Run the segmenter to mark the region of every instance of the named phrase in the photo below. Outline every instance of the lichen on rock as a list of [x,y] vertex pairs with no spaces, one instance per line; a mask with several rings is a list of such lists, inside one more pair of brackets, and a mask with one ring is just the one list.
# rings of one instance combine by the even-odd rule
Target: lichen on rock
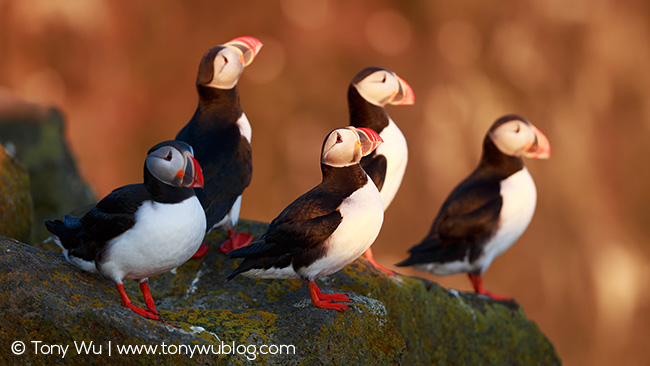
[[[150,279],[151,290],[163,320],[177,328],[143,318],[123,307],[112,282],[98,275],[88,274],[66,263],[60,253],[48,250],[50,244],[39,244],[34,248],[9,239],[0,239],[0,290],[8,295],[0,300],[0,308],[6,316],[0,322],[0,348],[8,350],[13,340],[46,339],[50,342],[69,343],[81,339],[137,345],[147,344],[230,345],[293,345],[296,354],[271,355],[255,354],[255,362],[272,365],[421,365],[437,364],[474,365],[479,364],[520,365],[524,364],[555,365],[560,363],[552,345],[514,302],[499,303],[473,294],[450,293],[433,282],[404,276],[390,277],[376,270],[361,258],[338,273],[318,280],[323,293],[346,292],[352,300],[352,308],[342,313],[313,307],[305,284],[296,280],[261,280],[240,276],[228,282],[224,277],[237,266],[237,261],[222,255],[216,247],[226,236],[217,229],[205,239],[211,248],[205,258],[191,260],[174,271]],[[250,364],[250,354],[195,355],[191,358],[155,355],[133,357],[113,356],[111,362],[127,364],[177,363],[182,364]],[[33,355],[15,356],[0,352],[0,363],[38,362],[43,360]],[[257,237],[262,234],[267,224],[242,220],[241,225]],[[128,282],[127,292],[136,305],[143,306],[137,283]],[[101,358],[82,358],[75,354],[69,360],[101,363]]]
[[12,237],[25,242],[30,241],[33,216],[33,211],[32,200],[30,192],[30,183],[28,173],[24,166],[13,157],[0,144],[0,235]]
[[24,101],[0,89],[0,142],[10,149],[15,157],[26,167],[30,180],[30,189],[33,200],[34,221],[40,224],[34,226],[34,240],[39,241],[50,235],[40,223],[46,219],[53,219],[95,202],[95,196],[89,186],[82,178],[77,170],[76,163],[64,138],[65,119],[57,108],[42,106]]

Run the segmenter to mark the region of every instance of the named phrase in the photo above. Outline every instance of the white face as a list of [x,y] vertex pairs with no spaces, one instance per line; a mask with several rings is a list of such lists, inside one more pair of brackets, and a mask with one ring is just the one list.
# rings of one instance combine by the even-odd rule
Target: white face
[[361,145],[359,136],[353,128],[341,128],[333,131],[329,134],[324,144],[321,158],[321,162],[327,165],[337,167],[343,167],[358,164],[362,157]]
[[182,152],[173,146],[165,145],[149,153],[145,161],[146,167],[153,176],[160,181],[169,185],[177,187],[192,187],[199,186],[197,180],[201,181],[200,185],[202,185],[202,175],[198,166],[192,156],[192,150]]
[[213,61],[213,68],[214,72],[212,80],[206,85],[208,86],[220,89],[231,89],[236,85],[244,69],[243,54],[239,49],[230,46],[226,46],[218,52]]
[[343,167],[358,164],[363,156],[367,156],[379,146],[383,141],[379,135],[374,131],[368,128],[356,128],[351,126],[349,127],[336,129],[329,134],[324,142],[321,159],[321,162],[327,165],[337,167]]
[[489,132],[489,137],[501,152],[510,156],[520,157],[547,158],[550,156],[550,146],[545,136],[536,128],[531,124],[525,121],[517,119],[503,123]]
[[383,107],[385,105],[393,102],[393,98],[400,92],[400,84],[396,75],[388,70],[379,70],[374,72],[355,84],[355,86],[361,96],[367,101],[372,104]]

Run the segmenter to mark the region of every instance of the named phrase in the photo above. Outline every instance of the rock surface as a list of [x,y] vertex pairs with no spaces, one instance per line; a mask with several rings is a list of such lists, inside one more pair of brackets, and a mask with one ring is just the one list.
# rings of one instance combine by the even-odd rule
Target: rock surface
[[[342,313],[312,307],[306,286],[299,281],[262,280],[239,277],[229,282],[223,279],[238,263],[221,254],[215,247],[225,238],[220,232],[206,238],[212,249],[201,260],[191,260],[173,272],[149,279],[153,296],[164,320],[177,328],[140,317],[123,307],[112,282],[98,275],[87,274],[67,263],[51,242],[40,243],[36,248],[10,239],[0,238],[0,310],[3,315],[0,326],[0,364],[11,364],[48,362],[102,364],[107,362],[110,342],[112,364],[170,364],[239,365],[261,362],[273,365],[416,365],[443,364],[466,365],[555,365],[561,363],[552,345],[515,302],[496,302],[475,295],[450,292],[429,281],[402,276],[391,278],[369,266],[364,259],[358,260],[338,273],[318,281],[323,293],[346,292],[354,302],[353,308]],[[213,345],[215,351],[228,352],[221,344],[249,345],[243,352],[217,355],[162,355],[164,341],[167,353],[182,350],[174,346]],[[58,355],[36,355],[33,340],[70,346],[65,359]],[[250,345],[260,345],[295,345],[295,354],[272,355],[254,354]],[[117,345],[158,345],[157,354],[132,356],[118,355]],[[101,355],[78,355],[74,341],[94,342],[95,347],[103,346]],[[126,289],[135,305],[143,306],[137,283],[129,282]],[[263,232],[267,224],[245,221],[239,223],[256,236]],[[16,340],[23,341],[28,347],[23,355],[17,356],[8,351]]]
[[0,235],[3,235],[27,242],[31,239],[31,233],[33,214],[32,200],[29,187],[30,187],[29,177],[26,168],[14,158],[0,144]]
[[81,177],[63,136],[64,119],[58,109],[25,102],[0,89],[0,142],[22,163],[26,166],[31,181],[31,193],[34,205],[34,222],[38,223],[34,228],[34,239],[37,241],[45,239],[49,234],[41,224],[43,220],[57,218],[76,209],[96,202],[94,194],[88,185]]

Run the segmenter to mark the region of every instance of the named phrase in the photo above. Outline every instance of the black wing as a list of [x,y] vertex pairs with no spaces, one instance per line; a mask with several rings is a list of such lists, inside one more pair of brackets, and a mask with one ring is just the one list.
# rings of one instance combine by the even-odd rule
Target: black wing
[[385,156],[380,154],[376,154],[376,152],[374,152],[369,155],[362,158],[361,165],[367,174],[368,174],[380,192],[382,188],[386,177],[387,164],[387,160]]
[[473,261],[480,255],[484,245],[494,234],[498,226],[499,217],[503,201],[500,195],[500,185],[498,180],[491,180],[477,179],[472,175],[455,189],[443,204],[436,218],[428,235],[420,243],[409,250],[411,256],[406,260],[398,264],[398,266],[406,266],[416,264],[437,262],[441,263],[462,260],[469,255],[469,260]]
[[330,197],[319,185],[297,199],[284,209],[270,224],[260,241],[228,253],[234,257],[249,257],[272,256],[286,254],[296,254],[304,250],[315,247],[322,243],[334,232],[341,222],[342,217],[338,209],[342,200]]
[[89,261],[95,260],[96,256],[109,240],[121,234],[133,226],[135,222],[135,213],[142,202],[149,198],[149,194],[143,184],[122,187],[115,190],[104,198],[92,209],[82,217],[78,218],[66,215],[63,220],[45,221],[45,225],[48,230],[59,238],[63,247],[69,250],[69,254]]
[[94,241],[105,242],[123,233],[132,227],[135,223],[135,213],[143,202],[151,198],[149,193],[146,189],[143,184],[135,184],[122,187],[115,190],[101,200],[97,205],[81,218],[81,223],[86,236]]

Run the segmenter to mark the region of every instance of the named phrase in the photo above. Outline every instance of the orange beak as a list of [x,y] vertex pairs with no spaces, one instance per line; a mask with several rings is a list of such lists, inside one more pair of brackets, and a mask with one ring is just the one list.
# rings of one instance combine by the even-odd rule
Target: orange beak
[[550,158],[551,153],[551,149],[550,144],[547,138],[539,129],[532,125],[536,138],[536,142],[529,147],[524,153],[523,156],[530,158],[542,159],[546,159]]
[[186,160],[184,171],[179,170],[178,174],[176,175],[183,178],[183,187],[193,188],[197,187],[202,188],[204,184],[204,179],[201,167],[194,157],[188,153],[184,155]]
[[399,85],[399,90],[391,100],[389,104],[398,105],[410,105],[414,104],[414,93],[410,85],[404,80],[400,77],[396,75]]
[[376,149],[382,142],[383,144],[383,139],[373,130],[369,128],[359,127],[355,129],[360,139],[360,146],[362,151],[362,155],[366,156]]
[[262,42],[255,38],[250,36],[242,36],[225,43],[224,45],[237,49],[241,53],[244,66],[248,66],[255,58],[259,52],[263,45]]

